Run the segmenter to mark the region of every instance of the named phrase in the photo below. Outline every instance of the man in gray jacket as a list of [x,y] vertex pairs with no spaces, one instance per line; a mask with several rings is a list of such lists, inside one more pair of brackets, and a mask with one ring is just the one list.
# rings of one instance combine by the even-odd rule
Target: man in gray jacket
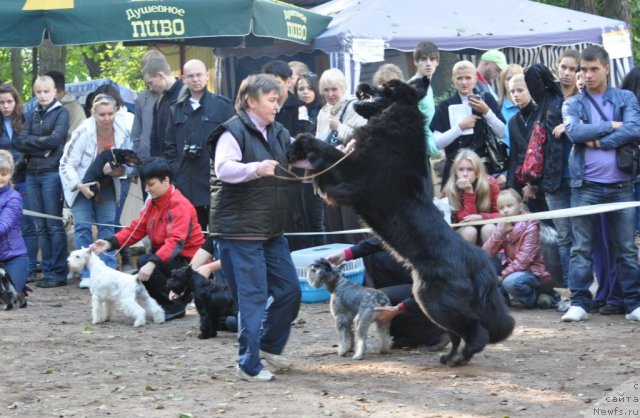
[[[572,191],[571,206],[576,207],[595,204],[634,201],[632,174],[620,170],[616,158],[618,149],[628,143],[636,144],[640,138],[640,110],[637,99],[633,93],[608,86],[607,82],[610,66],[608,53],[601,46],[593,45],[585,49],[581,54],[580,66],[586,85],[583,91],[563,103],[563,123],[573,146],[569,159]],[[628,320],[640,321],[640,279],[638,275],[637,249],[634,239],[635,209],[630,208],[607,213],[609,235],[615,252],[617,280],[622,292]],[[572,217],[573,243],[571,253],[569,284],[572,292],[572,306],[561,319],[566,322],[586,320],[592,296],[589,289],[593,281],[593,264],[592,251],[597,215]]]

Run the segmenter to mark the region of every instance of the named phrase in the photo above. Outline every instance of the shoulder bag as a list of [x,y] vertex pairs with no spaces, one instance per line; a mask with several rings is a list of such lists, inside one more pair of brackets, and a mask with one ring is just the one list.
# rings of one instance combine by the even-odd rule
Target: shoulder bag
[[483,119],[484,130],[483,135],[487,150],[486,160],[487,168],[490,174],[498,174],[503,173],[506,169],[508,154],[507,146],[502,139],[496,136],[487,122]]
[[[335,130],[331,130],[327,136],[324,140],[331,145],[335,147],[336,147],[343,144],[338,138],[338,132]],[[354,99],[347,101],[339,116],[339,121],[342,122],[345,112],[346,114],[347,109],[352,102],[356,100]]]

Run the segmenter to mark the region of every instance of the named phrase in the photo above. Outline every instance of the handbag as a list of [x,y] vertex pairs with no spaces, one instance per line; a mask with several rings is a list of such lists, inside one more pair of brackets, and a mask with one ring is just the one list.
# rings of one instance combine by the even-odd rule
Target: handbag
[[[335,130],[331,130],[327,136],[324,140],[326,142],[335,147],[342,145],[342,141],[339,140],[338,136],[338,132]],[[342,122],[343,120],[344,115],[348,107],[351,103],[352,102],[356,100],[352,99],[347,102],[343,108],[340,114],[339,118],[339,122]]]
[[538,120],[534,124],[525,153],[524,159],[523,163],[516,168],[516,180],[521,184],[526,184],[540,179],[543,174],[545,152],[544,151],[548,134],[546,129],[542,123]]
[[[627,143],[616,148],[616,165],[619,170],[635,178],[638,173],[638,170],[640,166],[640,149],[637,141],[632,141],[634,142]],[[585,94],[597,111],[603,121],[608,121],[608,118],[605,116],[600,107],[596,102],[586,91]]]
[[508,156],[507,146],[502,139],[498,138],[493,132],[486,122],[484,125],[484,138],[486,145],[487,152],[486,159],[487,169],[490,174],[498,174],[504,172],[506,169],[506,164]]

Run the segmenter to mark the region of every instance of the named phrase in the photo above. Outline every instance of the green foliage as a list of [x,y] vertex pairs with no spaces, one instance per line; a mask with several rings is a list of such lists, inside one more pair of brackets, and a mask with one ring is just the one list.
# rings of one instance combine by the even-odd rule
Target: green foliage
[[[119,84],[126,86],[136,91],[142,91],[145,86],[140,74],[140,60],[143,54],[147,51],[147,47],[126,47],[119,43],[102,44],[75,46],[68,46],[66,51],[65,70],[65,75],[68,83],[91,80],[88,62],[97,64],[97,73],[94,78],[102,78],[107,77]],[[23,98],[28,99],[31,95],[32,49],[26,48],[21,50],[22,59],[21,68],[24,79],[24,85],[22,91]],[[10,48],[0,48],[0,82],[12,82],[12,74],[10,54]]]

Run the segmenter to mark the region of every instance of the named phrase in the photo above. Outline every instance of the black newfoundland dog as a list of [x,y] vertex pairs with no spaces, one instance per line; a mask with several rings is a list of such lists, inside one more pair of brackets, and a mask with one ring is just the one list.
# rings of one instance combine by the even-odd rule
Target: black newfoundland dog
[[[449,332],[452,343],[451,351],[440,359],[442,363],[452,366],[465,364],[488,343],[496,343],[510,336],[515,324],[497,290],[497,275],[488,257],[481,248],[468,244],[451,229],[432,202],[430,175],[427,170],[424,128],[424,118],[417,105],[428,89],[428,80],[424,78],[413,87],[395,79],[376,89],[363,84],[358,87],[359,102],[355,105],[356,111],[369,120],[366,125],[355,130],[356,148],[347,159],[328,172],[314,179],[314,183],[319,193],[338,204],[352,205],[361,218],[381,237],[394,256],[411,268],[414,281],[413,293],[418,303],[431,320]],[[315,169],[323,170],[345,155],[341,151],[308,134],[300,134],[288,151],[289,162],[305,160]]]

